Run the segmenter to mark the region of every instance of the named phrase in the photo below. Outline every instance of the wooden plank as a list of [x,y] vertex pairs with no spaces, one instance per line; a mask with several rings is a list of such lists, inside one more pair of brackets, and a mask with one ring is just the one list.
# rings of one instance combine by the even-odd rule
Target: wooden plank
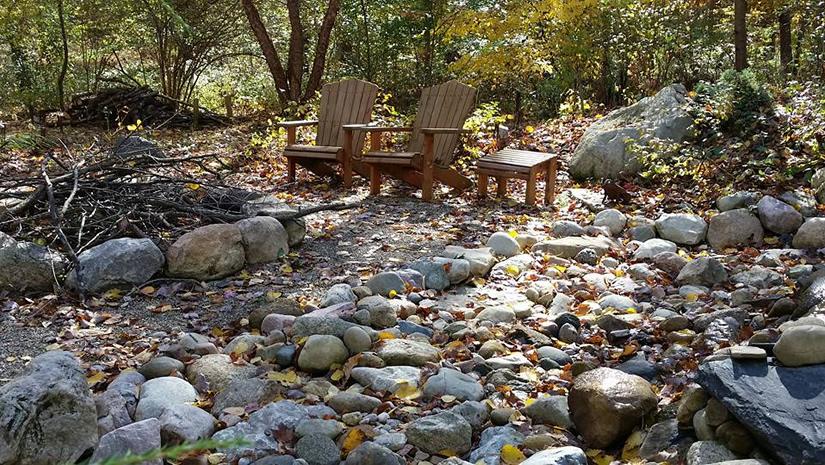
[[430,134],[425,134],[423,150],[422,151],[422,200],[429,202],[433,200],[433,183],[434,179],[433,166],[433,155],[434,135]]
[[545,202],[546,205],[552,205],[554,201],[555,197],[555,187],[557,175],[558,167],[558,158],[554,158],[547,164],[546,171]]
[[480,198],[486,198],[487,196],[488,183],[489,181],[488,175],[479,173],[478,176],[478,193]]
[[504,177],[518,179],[526,180],[530,173],[521,173],[512,171],[492,170],[482,169],[478,169],[477,172],[479,174],[483,174],[488,176],[497,177]]
[[466,190],[472,186],[472,182],[470,179],[463,175],[453,168],[442,168],[434,165],[434,175],[435,179],[442,183],[450,186],[458,190]]

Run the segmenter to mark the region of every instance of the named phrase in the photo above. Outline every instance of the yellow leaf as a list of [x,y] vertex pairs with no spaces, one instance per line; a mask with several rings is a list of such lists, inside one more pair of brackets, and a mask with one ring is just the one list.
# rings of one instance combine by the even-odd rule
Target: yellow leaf
[[344,455],[348,454],[366,440],[366,433],[362,429],[356,428],[352,428],[346,433],[342,442],[342,447],[341,448]]
[[379,340],[383,340],[394,339],[395,335],[391,332],[387,331],[382,331],[377,334]]
[[92,386],[104,380],[105,376],[103,372],[99,371],[88,377],[87,378],[87,384],[88,386]]
[[508,231],[508,235],[514,238],[518,237],[518,233],[516,230],[512,230],[512,229]]
[[288,264],[285,264],[281,266],[280,270],[284,273],[291,273],[293,272],[293,268]]
[[223,330],[217,327],[213,327],[211,331],[212,336],[215,337],[222,337],[224,334]]
[[521,271],[518,266],[512,264],[505,267],[505,272],[509,275],[515,277],[519,275]]
[[394,395],[399,398],[409,400],[418,399],[421,395],[421,391],[416,387],[410,384],[406,381],[402,381],[398,383],[400,384],[399,388],[395,391]]
[[184,186],[188,189],[194,191],[200,189],[201,186],[197,183],[186,183]]
[[108,300],[114,300],[118,299],[123,296],[123,292],[119,289],[118,288],[114,288],[107,291],[103,294],[103,297]]
[[529,125],[525,127],[525,132],[527,132],[529,134],[534,132],[535,130],[536,129],[532,126]]
[[506,465],[518,465],[526,459],[525,455],[515,446],[510,444],[505,444],[501,449],[500,455],[502,463]]
[[298,376],[296,372],[292,370],[289,370],[284,372],[276,372],[274,371],[267,374],[267,378],[273,381],[279,382],[281,384],[285,386],[289,386],[294,384],[298,382]]
[[639,449],[644,439],[643,435],[640,431],[636,430],[630,435],[626,441],[622,451],[622,460],[629,461],[639,458]]
[[535,398],[526,398],[524,402],[525,407],[528,407],[538,400]]
[[625,274],[626,273],[622,270],[618,269],[614,271],[614,275],[617,277],[623,277]]
[[268,291],[266,295],[267,299],[270,300],[274,300],[280,298],[282,295],[282,293],[277,291]]
[[343,370],[339,369],[338,369],[334,371],[330,377],[331,381],[338,381],[343,378],[344,374]]
[[129,124],[131,125],[127,125],[127,130],[131,131],[135,131],[137,130],[137,126],[133,124]]
[[685,299],[689,302],[694,302],[698,300],[698,294],[696,293],[688,293],[685,297]]
[[626,313],[631,314],[636,314],[637,312],[637,311],[634,307],[630,307],[626,309]]
[[398,294],[398,293],[395,289],[391,289],[388,294],[389,298],[393,298],[397,296]]
[[438,455],[439,455],[447,457],[453,457],[458,455],[457,452],[451,449],[444,449],[440,451],[439,450]]
[[591,461],[597,465],[609,465],[614,460],[614,456],[608,455],[604,452],[600,450],[594,449],[587,449],[586,454],[591,460]]

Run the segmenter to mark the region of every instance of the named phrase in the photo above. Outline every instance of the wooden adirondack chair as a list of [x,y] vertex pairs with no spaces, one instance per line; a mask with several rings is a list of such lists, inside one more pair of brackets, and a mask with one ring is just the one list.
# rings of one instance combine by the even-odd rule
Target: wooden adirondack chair
[[[355,138],[351,131],[346,133],[341,126],[347,124],[366,123],[371,120],[372,108],[379,89],[377,85],[356,79],[346,79],[341,81],[324,85],[322,89],[318,121],[305,120],[281,122],[278,126],[287,128],[287,144],[284,153],[288,161],[288,178],[290,182],[295,180],[296,164],[300,164],[309,170],[321,176],[335,175],[335,171],[328,163],[341,164],[344,186],[351,186],[353,169],[366,178],[369,170],[359,162],[353,163],[353,155],[360,155],[363,148],[363,136]],[[302,145],[296,143],[296,127],[317,125],[315,145]]]
[[[467,132],[462,128],[475,103],[476,89],[456,81],[451,81],[424,89],[413,127],[384,127],[357,125],[344,125],[346,132],[359,130],[369,133],[371,141],[370,150],[359,160],[370,167],[371,194],[376,195],[380,192],[382,172],[401,179],[422,189],[422,198],[426,201],[431,201],[433,197],[433,184],[434,178],[461,191],[473,185],[470,180],[451,167],[459,137],[463,133]],[[412,132],[407,151],[401,152],[391,152],[381,151],[381,135],[385,132]]]

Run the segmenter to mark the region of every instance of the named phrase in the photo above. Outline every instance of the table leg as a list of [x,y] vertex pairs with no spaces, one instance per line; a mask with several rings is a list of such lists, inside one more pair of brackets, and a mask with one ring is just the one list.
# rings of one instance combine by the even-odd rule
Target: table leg
[[553,158],[546,164],[546,175],[545,198],[545,205],[552,205],[555,198],[555,188],[558,166],[558,158]]
[[507,178],[503,176],[497,176],[497,195],[500,199],[506,197],[507,193]]
[[480,198],[486,198],[488,188],[489,178],[487,174],[478,174],[478,193]]
[[534,168],[532,168],[529,173],[527,182],[526,197],[526,204],[531,205],[535,205],[536,195],[536,186],[537,170]]

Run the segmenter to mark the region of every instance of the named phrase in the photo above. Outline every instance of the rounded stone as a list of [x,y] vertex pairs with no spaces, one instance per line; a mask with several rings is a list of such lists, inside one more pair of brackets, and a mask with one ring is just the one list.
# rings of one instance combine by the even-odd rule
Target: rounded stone
[[298,458],[305,460],[310,465],[338,465],[340,461],[340,451],[334,441],[327,436],[322,434],[310,434],[299,439],[295,446],[295,452]]
[[298,357],[298,367],[305,371],[319,373],[328,371],[333,364],[341,364],[345,362],[350,355],[344,343],[337,337],[330,335],[312,335],[307,340]]
[[350,353],[355,354],[371,350],[372,345],[372,341],[368,333],[361,328],[353,326],[349,328],[344,332],[343,341],[350,352]]
[[825,363],[825,326],[815,325],[803,325],[788,328],[783,332],[773,351],[776,358],[784,365],[792,367]]

